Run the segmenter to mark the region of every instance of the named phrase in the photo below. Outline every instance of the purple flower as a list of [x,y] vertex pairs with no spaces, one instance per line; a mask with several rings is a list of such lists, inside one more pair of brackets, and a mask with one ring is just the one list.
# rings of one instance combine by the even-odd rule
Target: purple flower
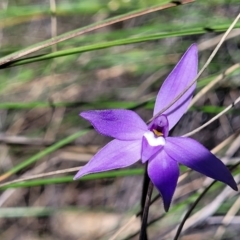
[[[94,110],[82,112],[80,116],[89,121],[100,134],[106,135],[115,138],[98,152],[76,175],[74,179],[79,178],[87,174],[127,167],[141,159],[142,163],[148,162],[148,174],[151,180],[162,196],[165,211],[168,211],[177,183],[179,175],[179,163],[184,165],[209,177],[225,183],[235,190],[237,190],[237,186],[230,172],[223,163],[201,144],[191,138],[183,137],[169,137],[168,133],[176,124],[186,111],[192,97],[196,84],[194,84],[181,98],[148,125],[134,112],[130,110],[119,109],[107,110]],[[198,58],[197,47],[194,43],[185,53],[163,84],[157,96],[153,114],[155,115],[168,105],[193,81],[197,74]]]

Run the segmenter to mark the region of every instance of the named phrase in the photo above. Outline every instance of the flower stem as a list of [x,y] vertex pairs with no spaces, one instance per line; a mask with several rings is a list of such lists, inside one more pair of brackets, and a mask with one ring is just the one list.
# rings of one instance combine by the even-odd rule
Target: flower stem
[[[142,190],[141,205],[141,209],[140,213],[141,221],[143,220],[143,216],[145,204],[148,190],[150,179],[147,172],[148,164],[148,162],[146,162],[145,167],[143,183]],[[144,240],[148,240],[147,232],[146,230],[143,238]],[[140,232],[142,231],[140,228]]]
[[142,221],[140,235],[139,240],[147,240],[147,234],[146,230],[148,217],[148,214],[151,201],[151,197],[153,189],[153,185],[149,178],[149,177],[147,173],[147,163],[146,165],[146,169],[144,178],[142,196],[141,203],[143,211],[142,212]]
[[147,172],[148,165],[148,161],[145,166],[144,176],[143,183],[142,191],[141,204],[141,218],[142,220],[143,210],[144,212],[145,203],[147,195],[149,185],[150,179]]

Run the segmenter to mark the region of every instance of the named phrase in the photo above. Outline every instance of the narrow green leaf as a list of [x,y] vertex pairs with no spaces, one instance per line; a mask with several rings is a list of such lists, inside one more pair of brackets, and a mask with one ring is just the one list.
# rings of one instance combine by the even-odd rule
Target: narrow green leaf
[[[1,191],[9,188],[17,188],[30,187],[42,185],[46,185],[64,183],[73,182],[73,176],[62,176],[64,177],[50,178],[40,179],[24,181],[25,182],[20,182],[14,183],[0,187]],[[139,175],[143,174],[144,170],[143,168],[139,168],[135,169],[129,169],[113,171],[106,172],[93,174],[85,176],[79,179],[81,181],[93,180],[105,178],[111,178],[128,176]]]
[[64,146],[70,143],[81,136],[87,133],[90,130],[83,130],[69,136],[47,148],[40,152],[25,160],[16,166],[15,166],[12,168],[7,172],[0,177],[2,180],[19,171],[35,162],[51,153]]
[[[161,10],[173,7],[178,6],[178,4],[171,1],[163,1],[163,3],[159,5],[148,8],[146,8],[135,11],[115,17],[104,20],[79,29],[74,30],[58,36],[54,38],[41,42],[24,49],[14,53],[6,56],[0,59],[0,65],[6,64],[12,61],[37,51],[53,45],[64,41],[98,29],[126,20],[130,19],[147,14]],[[190,3],[196,1],[194,0],[182,0],[181,2],[182,6],[184,4]]]
[[100,101],[102,102],[96,101],[98,102],[58,102],[54,103],[46,102],[28,102],[24,103],[18,102],[5,102],[0,103],[0,109],[23,109],[42,108],[62,107],[77,107],[96,108],[131,108],[135,107],[135,106],[140,103],[127,101],[120,102],[116,101],[110,102],[112,101]]
[[[7,66],[17,66],[29,63],[60,57],[84,52],[97,50],[112,47],[121,45],[125,45],[143,42],[151,41],[160,39],[165,38],[191,35],[202,34],[208,31],[205,27],[200,27],[198,28],[193,28],[171,32],[165,33],[161,33],[144,36],[137,37],[133,38],[129,38],[112,41],[94,44],[75,48],[64,50],[58,51],[51,53],[39,56],[24,59],[18,60]],[[230,26],[226,25],[220,25],[216,26],[212,26],[211,28],[213,31],[220,32],[224,31]],[[235,28],[239,27],[240,23],[235,25]]]

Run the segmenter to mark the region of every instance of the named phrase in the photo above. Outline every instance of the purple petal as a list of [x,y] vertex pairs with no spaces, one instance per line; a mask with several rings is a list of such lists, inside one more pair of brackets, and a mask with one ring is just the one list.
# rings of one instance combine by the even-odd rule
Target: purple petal
[[202,145],[196,141],[190,138],[180,137],[167,137],[166,140],[166,144],[164,148],[168,155],[172,157],[175,160],[184,165],[209,177],[225,183],[235,190],[239,189],[238,188],[230,172],[224,164],[208,150]]
[[148,166],[148,174],[151,180],[156,187],[158,189],[162,196],[165,211],[168,211],[169,208],[171,203],[172,197],[174,193],[177,183],[179,175],[179,170],[178,163],[171,158],[163,149],[155,158],[149,161]]
[[101,172],[115,169],[127,167],[133,164],[139,160],[141,156],[141,140],[133,141],[123,141],[115,139],[110,142],[99,151],[75,176],[74,179],[75,180],[87,174]]
[[153,157],[162,149],[165,144],[165,139],[162,137],[155,137],[153,132],[149,131],[147,131],[144,135],[142,139],[142,146],[141,157],[142,163],[144,163],[149,160]]
[[[198,52],[196,44],[192,44],[188,49],[172,71],[164,82],[157,96],[155,105],[154,110],[154,115],[155,115],[172,102],[189,84],[193,81],[197,74],[198,64]],[[170,131],[180,119],[184,113],[185,113],[190,102],[194,91],[196,86],[196,82],[181,98],[168,109],[163,113],[168,116],[169,126]]]
[[105,135],[121,140],[136,140],[141,138],[146,130],[147,130],[147,126],[141,118],[134,112],[130,110],[120,109],[115,109],[111,110],[93,110],[82,112],[80,115],[91,123],[96,130],[101,134]]

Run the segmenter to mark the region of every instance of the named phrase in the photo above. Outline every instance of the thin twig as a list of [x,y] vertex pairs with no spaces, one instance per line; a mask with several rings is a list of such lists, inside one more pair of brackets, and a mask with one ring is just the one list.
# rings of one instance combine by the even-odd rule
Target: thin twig
[[[203,51],[213,47],[218,43],[221,38],[222,38],[223,34],[219,34],[221,35],[218,35],[203,41],[204,42],[200,42],[198,46],[199,51]],[[236,37],[240,35],[240,29],[235,29],[233,30],[232,30],[230,34],[227,36],[225,40],[228,40]]]
[[[50,0],[50,4],[51,16],[51,34],[52,38],[56,37],[57,35],[57,25],[56,10],[56,4],[55,0]],[[55,44],[53,45],[52,46],[52,52],[58,51],[57,50],[57,45]]]
[[226,228],[231,222],[238,212],[240,207],[240,197],[237,198],[237,199],[228,211],[224,217],[221,224],[217,230],[215,234],[214,239],[222,239],[222,235],[224,234]]
[[147,91],[145,90],[150,88],[148,87],[154,84],[158,79],[162,77],[166,74],[167,74],[167,71],[161,69],[155,72],[151,75],[141,84],[131,93],[131,99],[137,99],[143,95],[144,95],[144,91]]
[[206,188],[205,189],[202,193],[197,199],[187,212],[185,215],[178,228],[175,236],[173,240],[177,240],[179,236],[186,221],[191,214],[193,210],[200,201],[208,191],[216,182],[216,180],[214,181]]
[[89,26],[61,35],[58,36],[53,39],[48,40],[35,45],[20,51],[7,56],[0,59],[0,66],[27,55],[53,45],[64,41],[93,31],[113,24],[124,21],[144,15],[155,12],[161,10],[166,9],[177,6],[180,4],[186,4],[194,2],[196,0],[180,0],[182,1],[170,2],[166,4],[149,8],[142,10],[137,11],[122,15],[123,16],[108,19],[103,21],[99,23],[93,24]]
[[11,181],[1,184],[0,183],[0,188],[4,186],[9,185],[13,183],[22,182],[24,181],[33,179],[38,178],[49,176],[53,175],[66,173],[73,172],[80,170],[81,167],[74,167],[72,168],[71,168],[60,170],[44,173],[34,175],[19,179]]
[[240,102],[240,98],[239,96],[236,100],[222,111],[207,122],[198,128],[197,128],[194,130],[188,133],[183,135],[183,137],[191,136],[192,135],[198,132],[216,120],[228,111],[233,107],[239,102]]
[[[231,145],[227,151],[226,151],[225,155],[229,158],[233,156],[238,150],[240,146],[240,134],[238,134],[238,135],[235,140],[231,142]],[[239,133],[239,131],[238,129],[237,133]]]
[[[207,186],[197,199],[195,201],[193,204],[189,209],[185,215],[178,228],[175,236],[173,240],[177,240],[180,235],[184,225],[187,220],[191,214],[192,212],[200,201],[210,189],[217,181],[218,180],[214,180],[211,184]],[[237,163],[230,168],[231,171],[235,169],[240,163],[239,161],[238,163]]]
[[232,66],[224,71],[224,72],[219,75],[207,85],[196,94],[192,100],[189,106],[188,105],[188,109],[192,107],[199,99],[208,92],[217,84],[222,80],[228,75],[233,72],[240,67],[240,63],[237,63]]
[[152,121],[157,117],[159,116],[175,103],[186,93],[197,80],[201,75],[210,63],[223,43],[228,35],[234,27],[240,18],[240,12],[223,36],[218,44],[215,48],[214,50],[202,68],[199,72],[194,80],[180,93],[177,97],[173,99],[173,101],[164,108],[150,119],[148,122],[148,123]]
[[232,142],[240,133],[240,129],[239,129],[235,131],[236,132],[231,135],[226,139],[219,144],[210,151],[214,154],[217,154],[220,150]]
[[110,236],[112,237],[108,239],[110,240],[115,240],[118,235],[122,233],[125,229],[131,225],[137,217],[138,216],[134,215],[128,220],[130,221],[126,221],[128,222],[122,226],[113,236]]
[[[227,186],[214,198],[211,203],[208,204],[195,213],[189,218],[184,227],[182,230],[182,231],[186,231],[188,229],[197,225],[197,224],[201,224],[204,220],[211,216],[216,212],[226,199],[233,195],[232,190],[232,189]],[[239,178],[235,176],[236,183]],[[236,193],[234,192],[234,194],[238,194]]]

